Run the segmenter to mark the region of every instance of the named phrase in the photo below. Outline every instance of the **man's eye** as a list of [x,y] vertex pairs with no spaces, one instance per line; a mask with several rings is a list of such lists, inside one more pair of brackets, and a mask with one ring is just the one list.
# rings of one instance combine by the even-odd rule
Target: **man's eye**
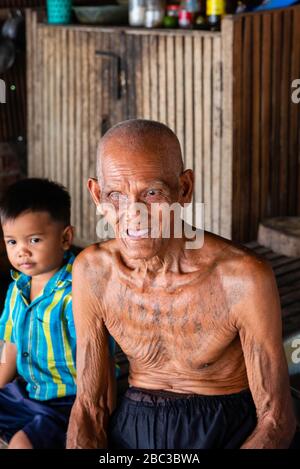
[[152,197],[160,194],[160,191],[156,189],[151,189],[147,191],[146,195],[151,197],[152,195]]
[[111,192],[109,195],[110,198],[114,200],[116,200],[120,199],[121,195],[119,192]]
[[31,238],[30,242],[31,244],[35,244],[39,242],[40,242],[40,238]]
[[109,194],[109,198],[114,202],[118,202],[122,200],[126,200],[127,198],[127,196],[119,192],[112,192]]
[[7,245],[12,246],[16,244],[16,241],[14,240],[8,240],[7,243]]

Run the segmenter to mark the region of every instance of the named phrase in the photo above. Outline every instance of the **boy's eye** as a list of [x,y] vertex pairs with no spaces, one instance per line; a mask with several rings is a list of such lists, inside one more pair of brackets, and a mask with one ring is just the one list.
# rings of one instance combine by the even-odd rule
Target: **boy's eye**
[[7,245],[12,246],[16,244],[16,241],[14,240],[8,240],[7,243]]
[[40,240],[40,238],[31,238],[30,242],[31,244],[35,244],[39,242]]

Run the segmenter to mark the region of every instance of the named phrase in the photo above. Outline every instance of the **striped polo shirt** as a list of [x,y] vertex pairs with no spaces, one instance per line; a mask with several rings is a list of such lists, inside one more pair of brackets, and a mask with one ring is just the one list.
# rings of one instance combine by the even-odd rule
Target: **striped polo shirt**
[[76,394],[76,386],[75,382],[76,374],[75,365],[76,339],[72,308],[71,290],[72,286],[72,267],[75,257],[71,252],[67,252],[64,259],[65,263],[61,269],[55,273],[45,286],[43,292],[30,303],[30,291],[31,277],[19,272],[11,271],[13,281],[8,290],[3,313],[0,319],[0,339],[17,344],[17,372],[27,383],[27,389],[30,398],[42,401]]

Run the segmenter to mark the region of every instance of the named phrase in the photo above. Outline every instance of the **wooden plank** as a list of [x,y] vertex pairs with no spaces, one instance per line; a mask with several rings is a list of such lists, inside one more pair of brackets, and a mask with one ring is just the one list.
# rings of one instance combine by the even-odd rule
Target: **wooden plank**
[[47,161],[49,162],[48,171],[48,177],[51,179],[55,179],[56,160],[55,155],[56,150],[55,149],[55,98],[56,74],[55,57],[56,49],[55,38],[56,30],[53,28],[48,28],[48,61],[47,66],[49,86],[44,89],[47,95],[48,115],[49,122],[48,123],[49,128],[47,146],[48,144],[48,149],[46,148]]
[[300,283],[299,281],[297,282],[293,282],[291,285],[290,283],[282,286],[279,289],[280,296],[288,294],[297,291],[295,292],[299,292],[300,290]]
[[280,99],[280,127],[279,166],[279,211],[283,214],[287,214],[288,204],[289,179],[288,174],[288,163],[290,156],[288,151],[289,147],[288,143],[289,137],[289,129],[290,123],[289,119],[290,115],[290,104],[291,100],[290,96],[291,82],[291,65],[290,61],[291,53],[291,34],[292,20],[291,11],[287,9],[283,14],[282,31],[282,63],[281,76]]
[[280,143],[279,136],[280,138],[280,114],[278,111],[278,102],[280,94],[282,68],[281,59],[282,29],[282,14],[279,12],[275,12],[272,16],[272,42],[273,46],[272,55],[272,99],[271,104],[272,108],[271,119],[272,128],[271,135],[271,153],[272,157],[271,172],[271,198],[272,202],[271,213],[273,214],[280,215],[279,197],[279,193],[278,189],[279,185],[279,153],[278,151]]
[[63,182],[62,177],[62,160],[61,162],[62,140],[63,136],[61,131],[62,127],[62,84],[63,80],[62,69],[62,57],[64,50],[64,44],[62,40],[62,30],[56,29],[54,36],[54,58],[53,63],[54,85],[53,83],[54,95],[53,106],[54,110],[53,115],[54,120],[53,125],[54,132],[53,135],[53,146],[54,150],[53,159],[53,165],[52,178],[56,181]]
[[157,37],[151,36],[149,39],[149,50],[150,72],[150,85],[151,107],[151,119],[155,120],[159,120],[159,114],[158,107],[159,109],[158,94],[158,90],[159,86],[158,79],[158,44]]
[[137,100],[136,96],[139,85],[137,82],[137,78],[136,73],[140,59],[138,51],[137,42],[138,38],[133,35],[127,34],[125,37],[126,44],[125,47],[125,52],[123,58],[125,55],[125,59],[122,60],[122,67],[126,74],[126,81],[127,99],[124,99],[124,96],[121,97],[122,101],[127,101],[127,113],[122,114],[128,118],[136,118],[137,114]]
[[271,125],[270,121],[271,117],[271,95],[270,91],[271,75],[271,15],[267,13],[262,16],[262,55],[263,59],[261,65],[262,69],[261,98],[261,180],[260,212],[261,219],[270,215],[269,201],[270,179],[269,175],[270,167],[270,139]]
[[296,302],[299,302],[300,300],[300,290],[297,290],[281,296],[281,303],[283,307],[285,307]]
[[212,189],[212,135],[211,131],[212,125],[211,126],[212,116],[211,96],[212,90],[211,78],[212,62],[212,42],[211,38],[204,38],[204,72],[203,70],[204,102],[203,116],[204,122],[204,173],[203,177],[204,187],[204,194],[205,212],[204,216],[205,220],[205,229],[210,231],[212,227],[211,225],[212,213],[212,197],[211,199]]
[[173,35],[169,35],[166,39],[166,49],[167,71],[167,124],[172,130],[176,132],[176,122],[175,91],[175,44]]
[[276,274],[276,277],[278,277],[284,274],[285,274],[297,271],[299,268],[300,270],[300,259],[296,258],[291,258],[291,261],[288,263],[282,266],[278,267],[274,267],[274,270]]
[[212,223],[211,227],[212,231],[217,234],[220,233],[221,199],[221,187],[222,183],[221,181],[222,177],[221,170],[221,150],[222,128],[222,69],[221,38],[215,38],[212,42],[213,67],[212,68]]
[[262,60],[261,49],[262,45],[261,40],[261,16],[253,16],[253,35],[252,62],[253,66],[252,79],[252,102],[253,110],[251,118],[252,133],[250,146],[251,150],[251,184],[250,195],[251,199],[250,212],[250,234],[251,238],[255,238],[257,235],[257,230],[256,228],[259,222],[260,210],[260,165],[261,161],[260,150],[260,141],[261,137],[260,133],[261,125],[261,115],[260,111],[261,95],[261,64]]
[[81,77],[82,81],[81,90],[82,88],[81,95],[82,104],[81,111],[82,124],[81,139],[81,163],[80,190],[80,197],[82,201],[81,208],[81,215],[80,219],[82,238],[87,241],[89,238],[89,227],[85,215],[88,211],[89,199],[86,184],[86,182],[89,176],[89,141],[90,135],[89,130],[90,122],[89,118],[90,114],[89,104],[90,106],[89,95],[89,81],[91,78],[91,73],[89,65],[91,61],[90,55],[94,56],[94,51],[93,44],[91,40],[91,36],[87,33],[83,33],[81,36]]
[[[89,102],[88,129],[88,152],[86,156],[88,160],[86,179],[90,177],[96,177],[96,154],[97,144],[100,136],[99,127],[100,118],[99,117],[99,106],[98,95],[99,91],[98,76],[97,77],[99,62],[94,55],[97,48],[97,33],[89,34],[88,55],[88,98]],[[84,213],[86,213],[85,222],[88,226],[87,238],[87,242],[91,242],[92,240],[96,240],[96,209],[86,188],[84,203]]]
[[49,161],[48,132],[49,120],[48,115],[49,109],[47,104],[48,96],[47,75],[48,57],[48,32],[37,26],[36,37],[35,36],[37,47],[35,62],[34,100],[34,133],[35,169],[31,175],[33,176],[42,177],[47,174],[48,175]]
[[175,36],[175,72],[176,76],[175,89],[176,96],[175,100],[176,104],[176,134],[180,142],[183,154],[185,153],[185,118],[184,97],[184,93],[186,86],[184,86],[184,38],[180,36]]
[[[300,272],[296,265],[295,271],[294,269],[290,272],[285,273],[280,276],[279,276],[276,278],[278,287],[281,287],[290,284],[291,282],[295,282],[300,280]],[[275,273],[276,275],[276,271],[275,269]]]
[[[75,94],[72,99],[76,99],[75,107],[75,151],[74,155],[75,159],[74,163],[75,167],[75,180],[73,198],[75,205],[75,221],[76,231],[82,240],[83,237],[81,221],[82,215],[82,147],[82,141],[83,109],[83,96],[84,96],[82,88],[83,84],[82,77],[82,70],[83,66],[82,55],[82,33],[75,32],[75,48],[76,52],[75,71]],[[80,96],[80,100],[76,98]]]
[[149,36],[142,36],[142,64],[143,96],[143,118],[147,119],[151,119],[151,105],[150,82],[150,75],[149,52]]
[[[235,152],[234,140],[238,149],[238,142],[237,121],[239,114],[234,114],[239,111],[239,88],[242,84],[236,79],[235,72],[238,68],[238,57],[234,55],[234,41],[238,40],[240,28],[235,29],[235,24],[231,19],[224,17],[222,24],[222,120],[221,166],[220,170],[221,174],[220,200],[220,234],[225,237],[230,239],[232,236],[236,236],[233,230],[234,222],[234,216],[233,207],[235,198],[233,196],[233,179],[235,170],[233,165],[234,157],[240,157]],[[238,184],[238,178],[234,178],[234,185]],[[233,87],[233,82],[237,88]]]
[[260,247],[261,246],[257,243],[256,239],[255,241],[253,241],[245,243],[245,246],[249,248],[250,249],[256,250],[255,249]]
[[[135,67],[136,67],[134,71],[136,79],[136,86],[135,90],[136,100],[136,117],[141,118],[143,117],[143,99],[144,101],[143,94],[143,72],[142,68],[143,58],[142,40],[141,36],[134,36],[135,49],[136,53],[135,62]],[[159,38],[159,43],[164,42],[164,38]],[[162,88],[165,82],[161,82],[161,86]],[[162,76],[160,71],[160,81]],[[163,105],[162,108],[166,108]],[[160,120],[164,121],[163,119]]]
[[[204,199],[203,180],[203,152],[204,154],[203,141],[203,68],[204,64],[203,53],[203,40],[200,36],[194,39],[194,117],[195,121],[194,126],[195,129],[194,134],[194,148],[195,153],[194,170],[195,178],[194,201],[198,203],[203,203]],[[176,51],[177,49],[177,42],[176,44]]]
[[242,184],[240,195],[241,213],[240,211],[241,229],[241,235],[243,240],[247,237],[249,228],[248,221],[250,218],[250,204],[251,198],[250,189],[251,175],[250,171],[251,165],[251,129],[252,97],[252,78],[251,74],[252,64],[252,49],[253,45],[252,40],[252,23],[253,17],[245,17],[244,20],[243,36],[242,55],[242,89],[241,128],[242,132],[241,139],[241,155],[240,153],[241,169],[240,176]]
[[264,257],[268,260],[273,262],[277,260],[282,259],[282,256],[280,254],[270,251],[269,252],[264,254]]
[[28,156],[28,174],[32,174],[33,170],[33,166],[34,144],[33,146],[34,138],[34,129],[35,125],[34,120],[34,94],[33,90],[34,78],[34,61],[36,54],[32,53],[34,41],[34,33],[36,30],[32,12],[30,10],[26,10],[26,60],[26,67],[27,79],[26,81],[27,85],[26,90],[28,98],[27,103],[27,120],[28,124],[27,128]]
[[[185,110],[184,114],[185,122],[185,134],[184,159],[185,167],[192,169],[194,165],[194,106],[193,67],[193,44],[192,37],[184,37],[184,88]],[[177,114],[176,116],[176,124],[177,122]]]
[[76,190],[75,192],[76,174],[75,170],[76,164],[76,157],[75,153],[76,143],[76,129],[75,125],[76,119],[76,91],[75,84],[76,76],[77,48],[76,39],[74,31],[70,30],[68,32],[68,124],[68,159],[69,181],[69,188],[72,199],[71,217],[72,223],[75,227],[76,238],[80,236],[77,230],[76,221],[76,208],[77,202],[75,198]]
[[292,260],[293,262],[293,258],[286,257],[282,256],[279,257],[279,258],[272,261],[272,267],[277,268],[275,267],[280,267],[289,264]]
[[61,157],[61,163],[62,164],[58,165],[61,176],[60,177],[62,183],[67,187],[69,186],[68,156],[68,137],[67,139],[68,131],[68,84],[69,80],[68,71],[68,40],[67,36],[68,34],[67,29],[63,29],[61,35],[62,48],[61,55],[61,122],[61,148],[59,149],[58,158]]
[[158,75],[159,85],[158,89],[159,101],[159,118],[160,122],[167,123],[167,81],[166,72],[167,74],[166,67],[166,44],[165,37],[159,35],[158,40]]

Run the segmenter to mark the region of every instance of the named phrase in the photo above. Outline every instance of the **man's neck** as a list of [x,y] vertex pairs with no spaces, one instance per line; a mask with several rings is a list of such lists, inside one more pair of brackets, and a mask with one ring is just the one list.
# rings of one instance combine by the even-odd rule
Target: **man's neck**
[[170,239],[168,244],[164,245],[162,249],[157,254],[150,258],[146,259],[143,258],[139,259],[135,259],[131,258],[125,254],[121,253],[123,263],[131,270],[143,275],[152,275],[171,272],[174,273],[179,273],[181,260],[184,256],[185,239]]

